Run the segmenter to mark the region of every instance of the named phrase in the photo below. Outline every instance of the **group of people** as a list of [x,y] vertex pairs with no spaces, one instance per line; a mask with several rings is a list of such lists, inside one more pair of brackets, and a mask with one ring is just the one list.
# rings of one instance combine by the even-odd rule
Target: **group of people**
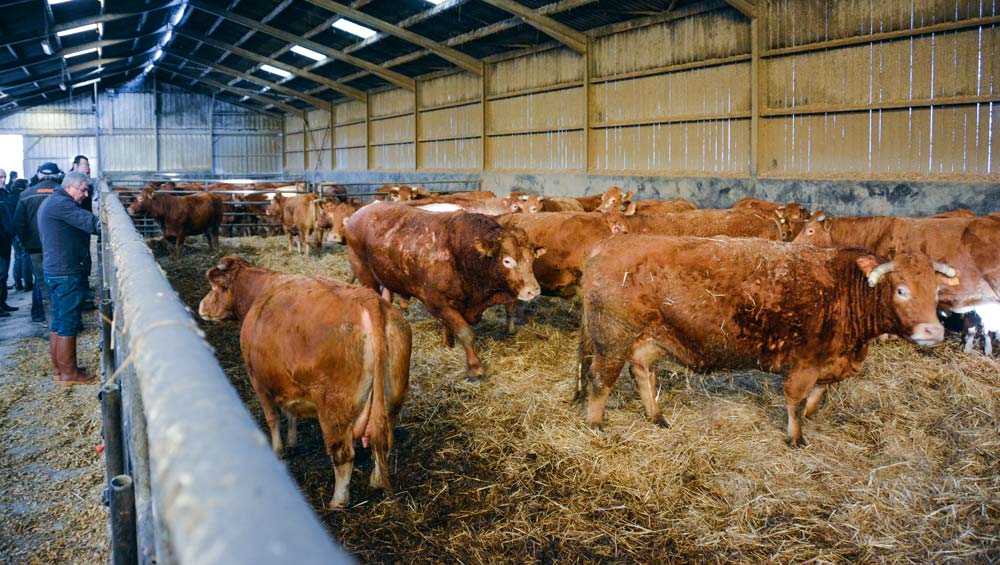
[[[77,363],[77,336],[82,328],[82,311],[94,308],[94,298],[88,281],[91,268],[90,236],[99,232],[99,218],[93,214],[92,183],[88,158],[82,154],[74,158],[69,172],[64,174],[54,162],[41,164],[31,179],[18,179],[16,172],[11,172],[9,181],[6,171],[0,168],[0,318],[8,317],[19,308],[6,304],[9,290],[32,292],[31,317],[34,323],[46,324],[48,309],[50,357],[55,368],[53,379],[65,386],[94,382],[97,376],[88,374]],[[13,274],[13,284],[7,284],[9,274]]]

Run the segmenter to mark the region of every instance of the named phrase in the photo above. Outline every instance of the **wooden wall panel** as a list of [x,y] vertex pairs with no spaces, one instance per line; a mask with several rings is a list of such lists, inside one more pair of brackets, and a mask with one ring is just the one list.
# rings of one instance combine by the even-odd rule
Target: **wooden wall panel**
[[[944,97],[985,95],[1000,90],[1000,53],[996,50],[1000,42],[1000,30],[994,27],[933,34],[914,38],[860,45],[836,49],[810,52],[771,59],[765,67],[767,108],[788,108],[813,104],[844,105],[922,100]],[[979,52],[980,45],[983,49],[981,61],[972,57]]]
[[414,118],[412,114],[393,118],[381,119],[371,122],[372,136],[372,144],[375,145],[391,143],[410,142],[414,141]]
[[584,72],[584,59],[580,54],[565,48],[558,48],[539,53],[507,60],[496,63],[489,74],[488,95],[498,95],[583,80]]
[[354,148],[335,149],[336,170],[345,171],[351,171],[366,170],[367,164],[367,147]]
[[535,131],[543,129],[556,130],[584,127],[582,111],[584,100],[584,89],[580,87],[500,99],[490,102],[487,107],[488,134],[496,132],[512,132]]
[[285,150],[288,152],[296,151],[300,152],[303,151],[303,134],[301,133],[286,133],[285,138]]
[[366,142],[367,131],[366,124],[364,122],[346,126],[339,126],[335,127],[335,146],[339,148],[345,147],[364,146]]
[[659,173],[675,175],[715,175],[722,176],[745,175],[749,169],[750,119],[735,119],[606,128],[591,131],[590,145],[592,167],[601,172],[636,173]]
[[727,9],[601,37],[594,42],[595,77],[607,77],[671,65],[750,53],[750,28],[745,17],[734,9]]
[[652,76],[594,84],[592,95],[594,109],[592,123],[633,121],[750,111],[750,93],[748,88],[750,69],[749,63],[739,63]]
[[421,142],[421,147],[419,168],[429,170],[477,170],[481,168],[480,156],[481,152],[481,138],[470,138],[425,142]]
[[494,170],[513,171],[579,171],[585,168],[583,152],[583,131],[573,131],[571,132],[555,132],[502,136],[489,138],[489,168]]
[[451,108],[421,112],[420,121],[420,139],[423,140],[477,136],[481,135],[481,103],[468,105]]
[[304,127],[304,121],[300,116],[292,114],[285,115],[284,130],[286,133],[301,132]]
[[351,101],[337,104],[334,109],[334,117],[337,124],[360,120],[364,120],[366,116],[366,106],[363,102],[357,101]]
[[764,7],[768,21],[766,42],[767,48],[779,48],[876,33],[904,30],[979,17],[1000,15],[1000,3],[993,1],[963,0],[770,0]]
[[375,146],[372,147],[372,170],[413,170],[415,167],[415,159],[414,146],[411,142],[404,144],[399,144]]
[[389,91],[370,95],[371,111],[372,117],[388,116],[399,114],[405,112],[412,112],[414,109],[414,93],[401,89],[395,89]]
[[420,82],[421,108],[431,107],[451,103],[474,100],[479,100],[481,95],[481,78],[471,73],[463,72]]

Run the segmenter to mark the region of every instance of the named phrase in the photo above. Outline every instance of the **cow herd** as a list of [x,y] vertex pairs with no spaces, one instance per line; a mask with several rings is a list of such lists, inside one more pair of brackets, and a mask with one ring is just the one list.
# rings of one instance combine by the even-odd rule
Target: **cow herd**
[[[466,381],[486,379],[487,371],[476,352],[472,328],[491,305],[506,307],[508,333],[516,332],[517,305],[543,295],[578,300],[581,312],[576,398],[586,401],[585,422],[600,428],[609,393],[627,364],[650,422],[666,426],[656,399],[655,362],[664,357],[696,370],[755,369],[784,375],[788,445],[804,445],[800,419],[814,412],[828,385],[859,373],[872,339],[890,333],[920,345],[934,345],[945,337],[938,313],[978,314],[988,345],[999,321],[993,315],[1000,306],[1000,215],[978,217],[961,211],[928,218],[836,218],[798,206],[746,198],[728,210],[702,210],[687,200],[637,201],[617,187],[588,198],[552,198],[516,192],[500,198],[489,192],[439,195],[397,184],[383,188],[381,201],[364,204],[341,197],[320,198],[311,194],[273,199],[269,212],[280,216],[290,241],[295,234],[306,252],[324,236],[345,246],[357,286],[329,278],[286,275],[255,267],[230,254],[206,273],[212,288],[198,308],[203,319],[242,319],[240,342],[250,381],[263,409],[276,453],[295,444],[296,419],[317,417],[337,477],[331,508],[346,506],[355,439],[373,447],[372,486],[389,487],[387,459],[394,423],[407,393],[411,338],[409,323],[392,301],[397,294],[403,307],[414,297],[443,325],[445,345],[461,344],[466,354]],[[133,203],[133,212],[153,213],[156,196]],[[281,439],[279,413],[288,417],[286,440]]]

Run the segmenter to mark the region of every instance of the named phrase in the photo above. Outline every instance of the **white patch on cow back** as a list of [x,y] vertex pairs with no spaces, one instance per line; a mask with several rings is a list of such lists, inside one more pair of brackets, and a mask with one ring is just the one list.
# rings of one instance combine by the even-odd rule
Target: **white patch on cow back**
[[431,212],[439,213],[448,212],[453,212],[463,210],[460,206],[454,204],[446,203],[435,203],[421,206],[418,206],[418,208]]
[[976,306],[973,309],[979,316],[982,322],[982,327],[985,332],[1000,332],[1000,304],[993,303]]

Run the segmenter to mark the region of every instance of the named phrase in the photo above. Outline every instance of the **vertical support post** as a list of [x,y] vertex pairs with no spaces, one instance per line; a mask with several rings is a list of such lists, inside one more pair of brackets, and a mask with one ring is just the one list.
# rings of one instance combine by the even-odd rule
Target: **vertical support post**
[[136,528],[136,518],[133,481],[128,475],[120,474],[110,480],[110,503],[112,542],[112,565],[132,565],[137,563]]
[[308,112],[303,110],[301,117],[302,119],[302,129],[303,139],[302,145],[303,155],[303,174],[307,173],[309,169],[309,141],[310,133],[309,129]]
[[420,115],[421,101],[420,95],[421,87],[421,80],[415,80],[414,97],[414,154],[415,158],[414,163],[414,171],[420,170],[421,166],[421,159],[422,155],[420,129],[421,125]]
[[214,175],[216,174],[215,153],[215,143],[216,143],[214,131],[214,114],[216,95],[216,91],[213,90],[211,100],[208,119],[209,123],[210,145],[210,174]]
[[94,83],[94,115],[95,137],[95,162],[97,171],[102,175],[104,171],[103,164],[101,161],[100,125],[100,113],[99,92],[97,87],[98,83]]
[[282,168],[282,172],[287,174],[287,145],[286,140],[288,132],[287,131],[287,126],[286,115],[282,114],[281,122],[282,122],[281,126],[282,132],[281,138]]
[[331,171],[335,171],[337,169],[336,148],[336,114],[335,116],[336,107],[335,103],[331,101],[330,106],[329,128],[330,130],[330,148],[331,156],[330,154]]
[[[109,481],[125,472],[124,465],[124,451],[123,447],[121,397],[117,382],[106,381],[99,390],[98,397],[101,402],[103,431],[105,451],[106,476]],[[113,371],[109,365],[104,369]],[[110,341],[104,346],[109,349]]]
[[480,151],[481,169],[482,173],[487,171],[489,154],[487,149],[489,136],[488,135],[488,128],[489,124],[487,108],[487,101],[489,80],[491,69],[490,63],[484,61],[483,68],[483,73],[481,79],[481,146]]
[[592,45],[593,39],[588,35],[586,41],[586,51],[583,56],[584,58],[584,71],[583,86],[584,90],[583,117],[583,135],[584,169],[584,173],[590,173],[591,169],[590,143],[589,142],[591,118],[592,114],[591,101],[591,78],[593,74],[593,64]]
[[367,93],[365,101],[366,107],[366,114],[365,118],[366,130],[366,170],[371,172],[373,161],[373,152],[371,140],[372,134],[372,126],[371,119],[372,115],[371,104],[371,95]]
[[160,135],[159,131],[160,127],[160,119],[162,108],[160,101],[160,95],[158,87],[158,82],[154,74],[153,86],[154,100],[154,134],[155,156],[155,171],[160,172],[161,170],[160,147]]
[[750,71],[751,101],[750,164],[750,177],[753,182],[757,180],[760,158],[760,74],[760,16],[751,18],[751,67]]

